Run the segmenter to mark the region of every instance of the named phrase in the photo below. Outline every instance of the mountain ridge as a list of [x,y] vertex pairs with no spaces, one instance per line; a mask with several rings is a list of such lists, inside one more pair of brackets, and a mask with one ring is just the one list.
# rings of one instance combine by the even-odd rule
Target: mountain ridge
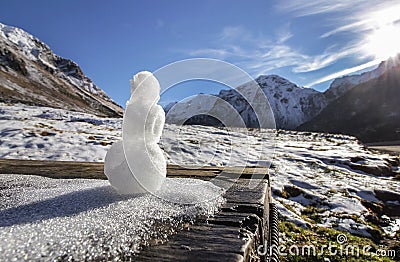
[[386,68],[379,76],[357,84],[331,103],[325,108],[314,118],[298,127],[298,130],[317,131],[321,132],[340,133],[354,135],[362,141],[368,143],[394,141],[400,140],[400,106],[398,105],[400,96],[400,55],[390,59],[377,68]]
[[[328,89],[323,92],[310,88],[300,87],[286,79],[277,75],[263,75],[256,78],[255,80],[259,85],[268,99],[276,121],[276,128],[294,130],[332,132],[356,135],[364,141],[373,142],[370,138],[351,131],[345,128],[332,128],[328,129],[314,125],[315,126],[305,124],[311,122],[316,118],[331,104],[336,105],[329,108],[337,108],[339,107],[336,101],[345,95],[357,86],[373,81],[383,76],[388,72],[397,68],[400,63],[400,55],[381,62],[375,69],[358,75],[350,75],[335,79],[330,85]],[[224,124],[214,118],[206,116],[207,110],[204,108],[214,108],[203,100],[195,102],[197,96],[187,101],[171,103],[164,108],[167,113],[167,122],[174,123],[180,122],[188,124],[213,125],[219,126]],[[232,105],[242,117],[247,127],[258,127],[256,118],[249,104],[240,95],[236,90],[247,85],[245,84],[234,89],[222,90],[215,96],[222,99]],[[195,111],[205,104],[208,106],[202,108],[202,114],[197,116]],[[189,118],[186,122],[181,119],[190,115],[196,115],[196,116]],[[375,84],[375,92],[379,92],[379,87],[380,84]],[[196,105],[196,108],[190,109],[190,105]],[[333,109],[330,109],[330,115],[335,113]],[[339,119],[335,122],[340,126]],[[172,108],[173,114],[169,115]],[[347,118],[343,113],[342,118]],[[346,103],[351,104],[350,100]],[[340,105],[341,108],[346,106]],[[375,96],[371,93],[371,97]],[[398,139],[396,135],[394,139]]]
[[400,58],[400,54],[392,58],[390,58],[380,63],[377,68],[373,69],[373,70],[354,75],[348,75],[337,78],[331,83],[328,89],[323,92],[331,101],[339,97],[349,90],[353,87],[360,84],[364,83],[372,79],[377,78],[383,74],[388,70],[396,66],[397,62]]
[[118,117],[122,116],[123,108],[116,103],[101,89],[88,78],[74,61],[56,55],[46,44],[27,32],[19,28],[2,24],[0,22],[0,101],[15,103],[19,102],[29,104],[43,106],[50,106],[56,108],[62,108],[104,116]]

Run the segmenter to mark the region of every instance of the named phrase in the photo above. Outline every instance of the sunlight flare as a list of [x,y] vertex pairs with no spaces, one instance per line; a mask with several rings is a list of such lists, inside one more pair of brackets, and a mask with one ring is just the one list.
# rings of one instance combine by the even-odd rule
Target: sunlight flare
[[365,53],[369,55],[373,55],[377,59],[385,60],[396,55],[396,54],[400,53],[400,23],[399,25],[400,17],[400,4],[392,8],[385,9],[377,12],[372,16],[372,20],[375,25],[374,29],[366,37],[366,42],[364,46]]
[[367,42],[365,46],[366,52],[371,55],[375,56],[376,59],[380,59],[384,60],[390,57],[394,56],[398,53],[400,53],[400,38],[397,36],[400,36],[400,26],[391,25],[387,25],[374,31],[372,34],[367,37]]

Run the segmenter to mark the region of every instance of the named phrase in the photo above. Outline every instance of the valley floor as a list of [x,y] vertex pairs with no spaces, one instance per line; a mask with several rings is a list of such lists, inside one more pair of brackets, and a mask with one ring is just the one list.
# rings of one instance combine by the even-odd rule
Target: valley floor
[[394,146],[395,145],[391,146],[368,146],[368,148],[375,150],[392,153],[399,154],[400,156],[400,145],[398,146]]
[[[259,165],[270,166],[273,197],[278,206],[281,217],[281,242],[290,245],[296,243],[319,243],[317,239],[330,234],[325,241],[335,241],[337,233],[344,232],[348,237],[349,241],[372,240],[371,245],[384,240],[398,248],[400,244],[400,179],[399,158],[389,154],[369,150],[355,138],[350,136],[305,132],[218,128],[199,126],[182,126],[166,125],[160,145],[164,150],[169,164],[200,166],[210,165],[219,166],[230,166]],[[105,154],[112,143],[120,139],[122,119],[102,118],[87,114],[42,107],[0,104],[0,158],[39,159],[82,161],[104,161]]]

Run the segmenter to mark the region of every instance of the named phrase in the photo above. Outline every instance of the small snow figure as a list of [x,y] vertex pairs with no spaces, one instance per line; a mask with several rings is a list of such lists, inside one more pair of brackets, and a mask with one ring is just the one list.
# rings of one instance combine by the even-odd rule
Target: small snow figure
[[156,105],[160,98],[160,86],[157,79],[149,72],[141,72],[136,74],[131,82],[131,95],[130,99],[127,103],[123,121],[123,140],[114,143],[107,153],[105,160],[104,172],[112,186],[116,188],[120,193],[127,194],[154,192],[160,188],[166,177],[166,161],[164,157],[163,152],[157,144],[160,140],[165,120],[165,114],[161,106]]

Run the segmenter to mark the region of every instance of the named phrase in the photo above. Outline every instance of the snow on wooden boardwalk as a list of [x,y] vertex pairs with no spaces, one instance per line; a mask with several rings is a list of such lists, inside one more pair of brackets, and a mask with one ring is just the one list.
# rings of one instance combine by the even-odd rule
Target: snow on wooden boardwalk
[[[261,245],[265,245],[268,240],[269,221],[270,189],[269,180],[266,168],[231,168],[223,170],[219,167],[200,167],[196,168],[190,167],[185,168],[171,165],[168,168],[168,179],[194,178],[204,180],[213,179],[213,184],[220,185],[227,183],[234,183],[224,194],[225,201],[217,213],[212,216],[199,217],[188,223],[179,224],[179,228],[172,231],[166,239],[150,239],[133,254],[129,252],[114,253],[111,255],[106,252],[107,256],[103,258],[101,252],[95,254],[96,259],[109,259],[113,256],[123,259],[133,259],[139,261],[193,261],[197,260],[206,261],[246,261],[264,258],[257,255],[257,248]],[[103,173],[103,163],[55,161],[44,161],[0,159],[0,176],[14,176],[12,174],[19,174],[20,179],[25,177],[31,179],[35,175],[44,176],[49,178],[66,179],[74,178],[79,179],[106,179]],[[248,186],[250,179],[255,173],[258,180],[257,186],[252,188]],[[63,259],[68,258],[67,253]]]

